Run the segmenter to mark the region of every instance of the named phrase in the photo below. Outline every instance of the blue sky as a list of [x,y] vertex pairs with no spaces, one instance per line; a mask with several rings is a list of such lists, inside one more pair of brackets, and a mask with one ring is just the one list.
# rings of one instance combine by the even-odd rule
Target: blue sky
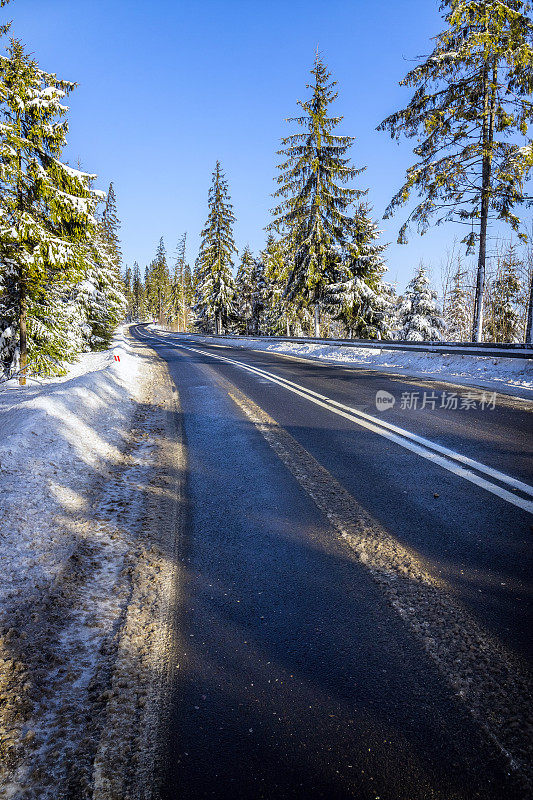
[[306,85],[317,44],[339,86],[335,112],[345,117],[338,131],[357,137],[351,153],[354,165],[368,167],[356,184],[369,190],[368,199],[390,246],[387,252],[390,279],[403,288],[420,259],[432,267],[436,282],[443,253],[461,231],[446,225],[420,237],[413,232],[408,245],[395,245],[404,210],[388,221],[380,221],[386,205],[399,186],[413,155],[408,143],[399,144],[374,129],[385,116],[409,102],[410,90],[397,86],[416,56],[430,52],[431,39],[442,27],[437,0],[305,0],[203,0],[14,0],[6,10],[13,21],[13,31],[36,56],[43,68],[80,84],[68,100],[71,109],[68,159],[99,175],[98,186],[105,189],[112,179],[117,193],[125,262],[145,265],[152,257],[161,234],[171,254],[183,231],[188,231],[188,256],[193,263],[207,210],[207,192],[216,158],[220,159],[228,179],[236,218],[235,238],[239,250],[247,243],[257,252],[264,244],[280,138],[292,131],[284,120],[297,112],[296,100],[307,97]]

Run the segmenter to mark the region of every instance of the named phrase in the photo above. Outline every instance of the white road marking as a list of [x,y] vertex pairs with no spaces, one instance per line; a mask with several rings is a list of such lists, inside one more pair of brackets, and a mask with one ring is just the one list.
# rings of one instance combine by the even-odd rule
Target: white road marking
[[174,343],[162,338],[143,336],[144,339],[152,338],[156,341],[203,355],[231,364],[280,386],[328,410],[392,441],[404,448],[411,451],[499,497],[507,502],[528,512],[533,514],[533,501],[516,496],[506,489],[494,484],[466,468],[469,467],[533,498],[533,487],[484,464],[392,424],[361,411],[338,402],[286,379],[280,377],[261,369],[220,355],[198,350],[193,347]]

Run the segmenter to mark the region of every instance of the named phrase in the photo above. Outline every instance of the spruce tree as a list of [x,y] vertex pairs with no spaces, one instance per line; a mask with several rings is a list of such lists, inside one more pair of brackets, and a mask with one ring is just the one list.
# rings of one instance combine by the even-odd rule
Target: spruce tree
[[234,305],[235,287],[232,271],[234,255],[237,251],[233,239],[233,226],[235,218],[229,196],[228,184],[217,160],[208,197],[209,214],[201,235],[201,241],[196,270],[196,302],[195,309],[202,321],[213,317],[215,333],[222,334]]
[[520,341],[520,314],[518,308],[518,303],[521,287],[517,272],[518,260],[513,246],[509,246],[504,256],[499,270],[491,287],[491,299],[486,328],[487,338],[491,341],[503,343],[511,343]]
[[236,277],[236,312],[239,319],[239,327],[245,333],[250,333],[252,328],[253,299],[254,291],[254,274],[255,261],[249,246],[247,244],[242,253],[241,260]]
[[400,340],[415,341],[430,341],[439,340],[445,327],[445,323],[439,311],[437,304],[437,293],[430,288],[430,282],[425,269],[421,264],[404,293],[399,309],[399,319],[401,327],[399,334]]
[[171,291],[171,303],[174,315],[177,320],[179,330],[187,331],[188,321],[188,307],[189,301],[186,283],[187,283],[186,244],[187,233],[185,232],[179,240],[176,252],[176,260],[174,268]]
[[[96,224],[90,242],[85,248],[83,281],[75,286],[69,298],[69,304],[73,311],[75,320],[85,320],[80,330],[86,333],[78,349],[102,349],[109,346],[115,328],[128,312],[129,299],[120,270],[121,258],[118,234],[119,223],[116,214],[116,202],[113,194],[111,201],[106,195],[103,213],[96,216]],[[73,336],[77,338],[76,322],[74,324]]]
[[183,293],[187,317],[186,326],[188,326],[188,321],[190,309],[193,301],[194,292],[193,289],[193,279],[190,265],[187,260],[184,265],[183,276]]
[[161,237],[157,248],[155,257],[150,266],[147,284],[147,297],[151,315],[157,319],[160,325],[164,325],[171,309],[171,281],[166,256],[166,252],[163,237]]
[[277,152],[282,156],[277,180],[279,187],[274,196],[284,198],[273,211],[274,218],[268,229],[279,231],[292,255],[285,292],[289,301],[313,306],[315,314],[315,335],[319,336],[320,308],[326,286],[336,280],[337,248],[349,248],[353,235],[353,219],[349,212],[351,206],[365,192],[344,185],[364,170],[352,167],[346,154],[354,138],[333,133],[343,117],[328,117],[329,106],[338,96],[334,89],[336,85],[318,52],[312,70],[313,82],[306,87],[311,90],[310,100],[298,102],[305,114],[289,120],[305,130],[282,139],[283,149]]
[[6,56],[0,56],[1,113],[0,142],[2,168],[0,174],[0,261],[3,271],[0,317],[2,327],[4,369],[9,372],[19,356],[21,375],[20,383],[24,385],[29,353],[33,369],[45,372],[61,372],[61,361],[75,356],[68,335],[69,320],[64,296],[83,276],[86,265],[86,256],[96,225],[94,214],[98,196],[91,188],[93,176],[67,166],[59,160],[65,143],[68,127],[65,117],[68,109],[61,102],[76,85],[41,70],[35,60],[26,54],[20,41],[12,40]]
[[529,16],[530,4],[521,0],[445,0],[441,4],[447,28],[436,37],[432,54],[407,74],[400,84],[417,88],[408,107],[384,119],[378,129],[388,129],[394,138],[403,134],[418,141],[414,151],[419,160],[407,170],[406,182],[392,200],[384,216],[389,217],[399,205],[406,204],[414,191],[423,198],[412,211],[400,231],[399,242],[406,242],[406,231],[412,222],[424,234],[434,216],[437,222],[456,221],[469,227],[464,242],[469,253],[477,244],[478,256],[476,289],[472,337],[475,342],[482,339],[483,296],[485,283],[487,230],[490,217],[504,221],[520,234],[520,220],[513,209],[525,200],[524,181],[533,163],[533,144],[526,140],[528,122],[533,118],[533,105],[529,99],[533,88],[533,24]]
[[254,259],[251,277],[252,287],[251,331],[254,335],[258,335],[262,332],[264,314],[266,299],[266,289],[265,266],[262,259]]
[[336,283],[327,286],[325,292],[326,307],[333,317],[341,322],[350,338],[386,338],[390,335],[391,287],[383,282],[383,276],[386,270],[383,253],[387,246],[378,242],[381,233],[370,217],[370,209],[362,203],[354,216],[354,238],[345,252],[340,250],[337,269],[338,277]]
[[471,330],[471,310],[469,300],[469,292],[466,284],[467,280],[467,272],[463,267],[460,261],[458,261],[456,270],[451,279],[451,287],[447,301],[444,316],[446,324],[446,338],[450,341],[455,341],[462,342],[467,341]]
[[113,183],[112,181],[109,186],[101,221],[103,235],[108,247],[110,258],[116,267],[117,271],[120,271],[122,260],[122,256],[119,237],[120,221],[118,216],[116,196]]
[[268,236],[265,249],[261,252],[261,261],[264,266],[263,272],[264,288],[263,295],[264,301],[263,322],[266,333],[274,335],[290,335],[301,329],[301,317],[306,310],[287,300],[285,293],[289,271],[289,255],[286,240],[277,240],[271,232]]
[[123,277],[124,289],[124,293],[127,304],[127,313],[128,321],[131,321],[133,317],[132,308],[132,271],[131,267],[127,266]]
[[135,322],[141,319],[141,311],[143,303],[143,288],[140,273],[139,265],[136,260],[133,265],[132,278],[132,318]]

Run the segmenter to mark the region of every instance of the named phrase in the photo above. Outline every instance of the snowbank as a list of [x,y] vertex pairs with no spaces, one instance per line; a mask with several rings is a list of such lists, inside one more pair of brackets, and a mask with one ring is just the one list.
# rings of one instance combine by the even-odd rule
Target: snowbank
[[[264,350],[334,364],[341,364],[386,372],[402,373],[414,377],[434,378],[458,384],[490,389],[527,398],[533,397],[533,359],[527,359],[431,353],[418,353],[410,351],[384,350],[307,342],[287,342],[239,338],[234,340],[221,337],[220,342],[229,346]],[[195,337],[200,342],[211,342],[217,337]]]
[[67,376],[19,387],[15,380],[0,386],[0,484],[2,492],[0,558],[11,567],[0,587],[0,608],[5,607],[6,600],[26,583],[35,584],[53,579],[61,562],[60,551],[65,544],[47,524],[47,518],[57,510],[58,503],[74,507],[79,500],[72,492],[73,485],[87,482],[110,463],[119,459],[121,443],[132,413],[139,360],[132,352],[123,332],[119,332],[110,351],[85,354],[70,370]]
[[[165,387],[155,386],[153,358],[146,359],[142,348],[121,329],[108,351],[83,355],[66,376],[19,387],[13,381],[0,387],[0,563],[2,567],[0,598],[0,796],[15,800],[34,798],[46,800],[63,796],[89,796],[93,782],[98,785],[99,797],[107,797],[102,777],[107,767],[104,729],[113,728],[113,739],[123,758],[132,751],[132,716],[147,735],[139,706],[150,694],[149,682],[157,677],[150,661],[160,630],[163,588],[168,594],[168,581],[174,565],[156,544],[161,522],[151,542],[152,528],[144,522],[154,492],[156,465],[161,464],[159,439],[165,424],[164,411],[156,393],[165,394]],[[115,728],[117,699],[129,717],[127,732]],[[133,703],[124,685],[135,687]],[[114,769],[118,772],[120,759],[115,755]],[[118,686],[117,669],[123,672]]]

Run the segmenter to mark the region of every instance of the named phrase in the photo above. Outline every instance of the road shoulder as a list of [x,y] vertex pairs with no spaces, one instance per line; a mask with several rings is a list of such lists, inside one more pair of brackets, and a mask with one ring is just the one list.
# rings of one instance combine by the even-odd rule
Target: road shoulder
[[177,421],[177,396],[173,393],[165,366],[146,347],[123,334],[119,347],[97,357],[95,369],[51,387],[33,387],[21,406],[9,399],[8,418],[15,420],[3,442],[0,481],[4,496],[2,566],[6,577],[0,611],[2,734],[0,796],[46,800],[70,797],[150,797],[157,760],[157,727],[173,658],[170,618],[176,587],[176,552],[184,465]]

